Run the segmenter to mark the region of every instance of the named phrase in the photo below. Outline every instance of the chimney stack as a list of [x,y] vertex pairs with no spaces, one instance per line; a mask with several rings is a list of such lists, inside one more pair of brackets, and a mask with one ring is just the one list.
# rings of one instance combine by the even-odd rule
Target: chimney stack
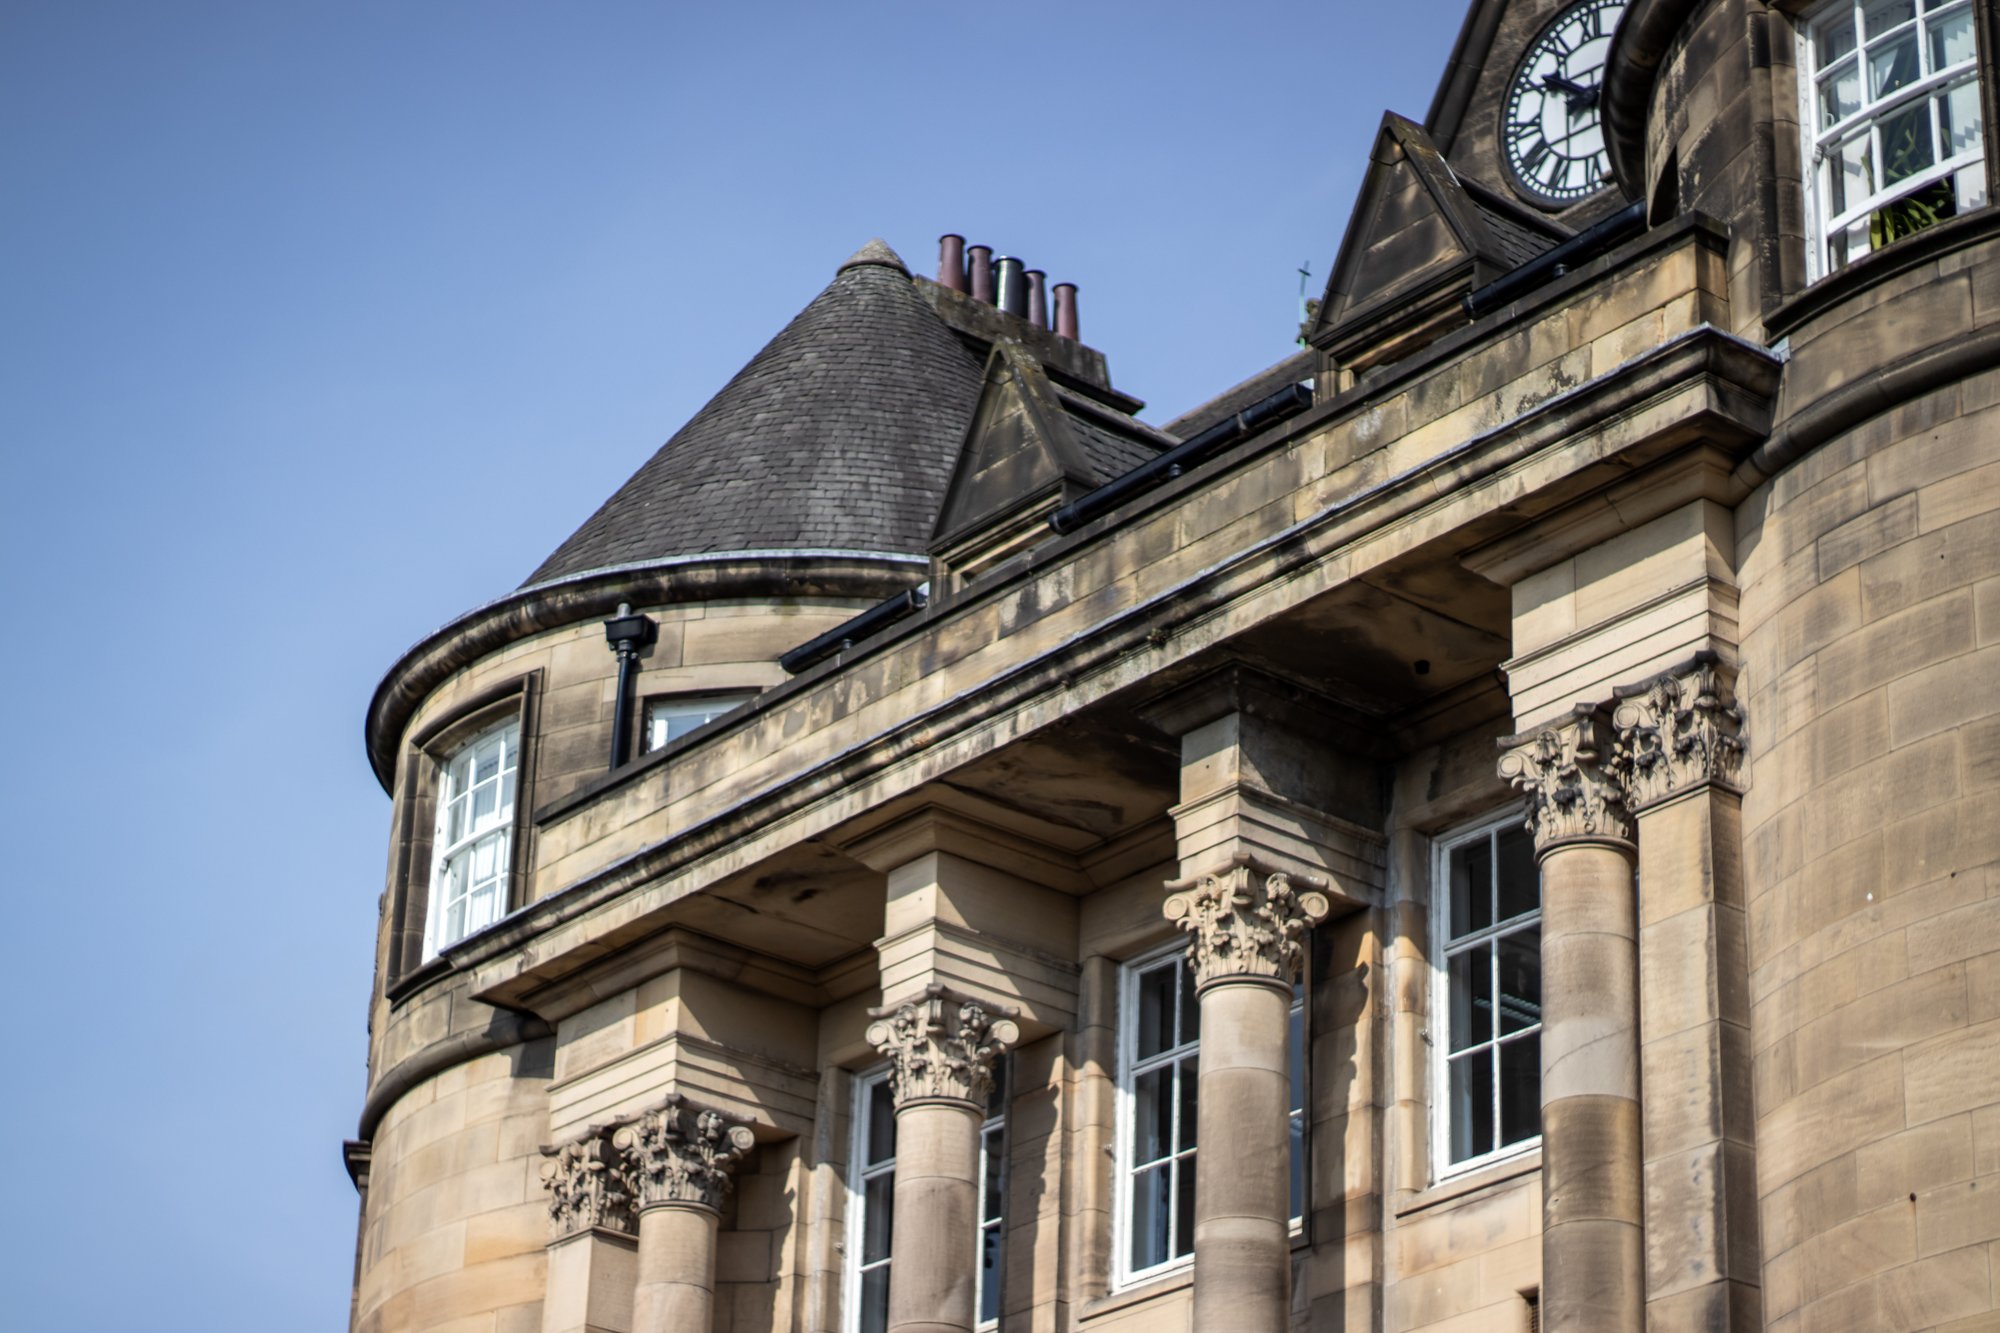
[[1032,326],[1043,330],[1049,327],[1045,287],[1046,275],[1042,270],[1029,270],[1025,275],[1028,291],[1027,317]]
[[1023,262],[1018,258],[1002,256],[995,263],[996,285],[997,291],[995,304],[1005,313],[1025,319],[1028,313],[1028,295]]
[[967,249],[969,270],[970,295],[974,300],[991,305],[994,299],[994,282],[991,259],[992,248],[984,245],[972,245]]
[[967,290],[967,286],[964,237],[956,234],[946,234],[939,239],[940,252],[937,284],[947,289],[962,293]]
[[1079,328],[1076,284],[1067,282],[1055,285],[1053,289],[1055,309],[1055,331],[1061,337],[1074,341],[1079,341]]

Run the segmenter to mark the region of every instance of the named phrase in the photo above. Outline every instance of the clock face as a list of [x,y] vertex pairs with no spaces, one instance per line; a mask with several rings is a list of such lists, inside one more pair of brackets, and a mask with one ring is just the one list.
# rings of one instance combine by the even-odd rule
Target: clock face
[[1582,0],[1559,13],[1533,42],[1515,74],[1508,97],[1502,128],[1504,153],[1517,185],[1536,202],[1563,205],[1594,193],[1608,179],[1609,167],[1601,123],[1600,90],[1611,39],[1626,0]]

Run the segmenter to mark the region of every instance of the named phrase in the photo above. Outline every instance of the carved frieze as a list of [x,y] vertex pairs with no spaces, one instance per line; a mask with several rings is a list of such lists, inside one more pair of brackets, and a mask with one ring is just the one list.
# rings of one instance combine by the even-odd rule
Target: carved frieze
[[1019,1040],[1019,1027],[1011,1020],[1012,1009],[996,1012],[983,1003],[938,984],[931,984],[921,998],[896,1006],[870,1010],[870,1016],[878,1020],[867,1029],[867,1040],[891,1061],[891,1082],[897,1107],[916,1101],[943,1100],[966,1102],[983,1109],[992,1088],[994,1064],[1000,1054]]
[[543,1184],[550,1194],[551,1232],[558,1238],[598,1227],[628,1233],[633,1230],[632,1195],[622,1158],[611,1146],[607,1127],[594,1127],[583,1135],[559,1145],[543,1145],[541,1151],[546,1159],[541,1170]]
[[1562,842],[1589,841],[1629,844],[1633,837],[1633,826],[1622,784],[1610,767],[1611,745],[1605,720],[1600,709],[1580,708],[1565,719],[1531,733],[1506,739],[1498,765],[1500,776],[1527,795],[1527,828],[1533,833],[1538,851]]
[[1612,720],[1616,732],[1611,768],[1623,785],[1627,806],[1635,811],[1708,782],[1738,790],[1746,743],[1745,716],[1733,693],[1733,672],[1712,654],[1704,653],[1686,666],[1662,674],[1638,686],[1619,690]]
[[1192,936],[1189,946],[1198,988],[1224,980],[1267,980],[1289,987],[1297,980],[1304,956],[1303,940],[1312,925],[1325,918],[1332,905],[1327,895],[1312,887],[1301,889],[1287,872],[1267,871],[1244,858],[1228,869],[1197,878],[1190,884],[1169,885],[1178,890],[1165,901],[1164,914]]
[[618,1128],[611,1141],[623,1156],[625,1174],[631,1183],[636,1211],[669,1204],[695,1205],[719,1210],[731,1183],[732,1168],[755,1143],[750,1128],[714,1110],[691,1105],[677,1094],[669,1094],[663,1105]]

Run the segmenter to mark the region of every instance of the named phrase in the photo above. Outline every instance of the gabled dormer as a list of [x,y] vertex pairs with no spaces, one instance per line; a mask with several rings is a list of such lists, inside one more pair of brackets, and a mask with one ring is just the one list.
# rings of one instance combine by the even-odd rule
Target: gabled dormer
[[1384,116],[1358,198],[1308,341],[1330,355],[1343,386],[1362,371],[1400,359],[1469,320],[1462,303],[1467,294],[1552,247],[1568,234],[1562,227],[1492,190],[1457,177],[1421,126],[1392,113]]

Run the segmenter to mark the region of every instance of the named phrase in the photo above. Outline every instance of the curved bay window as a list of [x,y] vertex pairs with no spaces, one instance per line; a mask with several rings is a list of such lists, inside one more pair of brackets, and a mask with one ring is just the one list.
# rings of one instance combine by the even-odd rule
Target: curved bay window
[[423,954],[426,961],[451,944],[499,920],[506,913],[515,810],[520,726],[511,720],[468,741],[440,766],[436,798],[437,816]]
[[1810,277],[1823,277],[1868,252],[1987,202],[1988,186],[1973,0],[1836,0],[1811,12],[1802,30],[1799,66],[1807,182]]
[[1438,841],[1433,909],[1438,924],[1439,992],[1434,1040],[1439,1056],[1435,1085],[1441,1096],[1435,1115],[1439,1163],[1452,1172],[1527,1148],[1540,1134],[1541,1068],[1540,884],[1532,840],[1515,813]]

